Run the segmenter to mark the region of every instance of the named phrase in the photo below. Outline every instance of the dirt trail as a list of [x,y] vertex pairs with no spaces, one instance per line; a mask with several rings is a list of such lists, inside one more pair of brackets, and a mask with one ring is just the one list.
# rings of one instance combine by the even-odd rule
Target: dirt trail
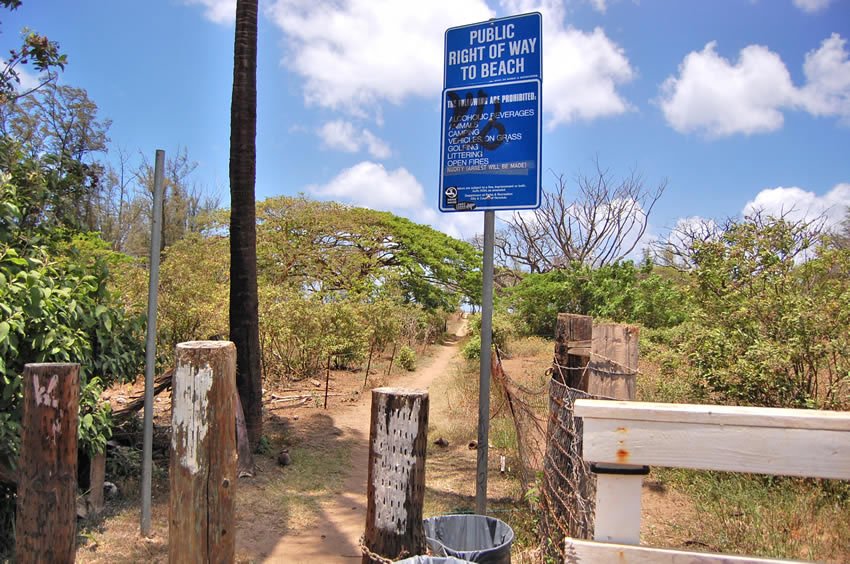
[[[319,524],[311,530],[294,532],[280,537],[264,562],[296,563],[301,562],[346,562],[359,561],[361,554],[358,543],[365,527],[366,511],[366,494],[368,474],[368,443],[370,419],[370,394],[364,394],[357,403],[331,414],[332,427],[342,432],[338,439],[352,441],[350,468],[341,489],[342,493],[322,504]],[[412,373],[394,377],[390,385],[406,388],[428,389],[433,381],[447,371],[458,350],[456,341],[441,345],[440,350],[428,365]],[[456,330],[456,337],[464,336],[466,329],[465,323]]]

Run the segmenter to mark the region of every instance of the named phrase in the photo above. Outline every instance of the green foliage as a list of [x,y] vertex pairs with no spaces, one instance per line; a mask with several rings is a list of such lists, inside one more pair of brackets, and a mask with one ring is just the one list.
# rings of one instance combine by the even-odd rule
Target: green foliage
[[[508,314],[501,310],[495,310],[493,314],[491,322],[492,335],[491,338],[493,344],[503,350],[508,350],[510,339],[515,336],[516,332],[514,321]],[[482,318],[481,314],[471,314],[469,317],[469,334],[479,336],[481,335]]]
[[[10,100],[14,100],[28,92],[16,93],[16,89],[21,83],[19,65],[31,64],[36,74],[49,73],[51,78],[55,78],[54,70],[62,70],[67,62],[67,56],[60,53],[58,43],[50,41],[47,37],[26,29],[22,33],[22,43],[19,47],[10,50],[6,56],[0,72],[0,103],[4,103]],[[15,10],[22,4],[22,0],[2,0],[2,6],[10,10]]]
[[60,230],[22,230],[19,225],[21,218],[16,187],[11,178],[7,174],[0,179],[3,205],[0,209],[0,374],[3,380],[0,395],[0,434],[5,440],[0,443],[0,464],[13,467],[17,452],[22,392],[20,382],[24,364],[31,362],[77,362],[81,364],[80,446],[92,452],[102,451],[109,431],[109,413],[98,405],[100,386],[136,376],[142,359],[141,319],[126,316],[120,302],[107,290],[108,263],[102,243],[93,235],[71,236]]
[[368,350],[368,336],[363,330],[362,306],[350,301],[326,302],[316,297],[303,297],[290,290],[266,286],[260,288],[260,319],[263,362],[267,376],[273,379],[283,379],[287,377],[303,378],[320,371],[329,355],[338,355],[348,362],[356,362],[362,359]]
[[[805,224],[770,218],[755,218],[731,224],[718,239],[698,244],[694,249],[695,275],[694,300],[699,306],[690,325],[689,337],[683,349],[698,375],[696,389],[706,400],[770,406],[839,408],[848,404],[850,384],[850,338],[846,332],[850,322],[850,250],[817,248],[817,235]],[[810,260],[799,261],[807,252]]]
[[471,361],[480,359],[481,351],[481,340],[480,335],[476,334],[470,336],[461,350],[461,355],[467,360]]
[[368,302],[382,296],[391,296],[405,302],[419,305],[429,311],[454,310],[463,298],[475,301],[480,283],[480,255],[472,246],[435,230],[389,213],[347,206],[332,202],[318,202],[302,198],[270,198],[258,204],[258,268],[261,277],[275,285],[327,296],[355,294]]
[[408,371],[414,371],[416,367],[416,354],[414,350],[405,344],[399,349],[398,356],[398,362],[401,367]]
[[548,337],[553,334],[558,313],[576,313],[623,322],[640,323],[649,327],[663,327],[675,325],[683,321],[687,315],[687,301],[682,291],[671,281],[652,271],[651,264],[639,269],[630,260],[593,268],[586,265],[574,264],[567,268],[555,270],[541,274],[528,274],[515,286],[504,290],[499,306],[512,312],[521,324],[524,332]]

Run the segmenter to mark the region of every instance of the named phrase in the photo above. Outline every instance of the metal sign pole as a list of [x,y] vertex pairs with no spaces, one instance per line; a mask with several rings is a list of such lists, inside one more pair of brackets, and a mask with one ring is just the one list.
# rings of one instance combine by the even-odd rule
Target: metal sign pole
[[153,426],[154,377],[156,353],[156,318],[161,238],[162,228],[163,186],[165,151],[157,149],[155,159],[153,206],[153,216],[151,238],[150,263],[145,366],[145,393],[141,495],[142,493],[141,536],[149,537],[151,533],[152,448]]
[[479,395],[478,440],[476,486],[476,512],[481,515],[486,515],[488,466],[490,393],[490,380],[492,328],[495,219],[495,211],[487,209],[484,213],[484,241],[481,335]]

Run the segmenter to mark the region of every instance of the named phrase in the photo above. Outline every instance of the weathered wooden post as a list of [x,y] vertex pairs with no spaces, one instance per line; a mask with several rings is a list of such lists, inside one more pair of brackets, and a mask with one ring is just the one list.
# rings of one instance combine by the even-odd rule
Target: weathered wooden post
[[98,515],[104,508],[104,491],[105,477],[106,451],[96,455],[91,458],[89,480],[88,510],[90,515]]
[[371,557],[367,551],[385,558],[397,558],[424,553],[426,547],[423,526],[423,512],[429,404],[429,397],[426,391],[391,388],[374,388],[372,392],[369,463],[367,490],[367,511],[364,546],[363,564],[381,561]]
[[585,390],[592,395],[621,400],[634,400],[636,396],[636,379],[638,367],[638,352],[639,327],[631,325],[608,323],[593,325],[592,350],[592,359],[588,366],[588,382]]
[[234,503],[236,479],[235,379],[236,363],[236,345],[227,341],[195,341],[178,344],[176,348],[176,365],[172,387],[172,434],[170,462],[169,562],[176,563],[233,562],[235,557]]
[[592,317],[583,315],[558,313],[555,335],[555,348],[553,374],[563,376],[563,383],[572,388],[586,391],[587,380],[584,370],[590,360],[593,326]]
[[79,396],[79,364],[25,364],[23,376],[23,416],[21,428],[21,453],[19,461],[16,520],[16,555],[18,563],[45,562],[70,563],[75,561],[76,526],[77,438]]

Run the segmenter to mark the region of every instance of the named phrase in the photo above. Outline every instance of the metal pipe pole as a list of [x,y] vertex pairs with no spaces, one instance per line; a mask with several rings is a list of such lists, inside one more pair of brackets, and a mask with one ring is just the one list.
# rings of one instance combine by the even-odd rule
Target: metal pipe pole
[[476,512],[481,515],[486,515],[488,466],[490,391],[490,377],[493,303],[494,242],[495,230],[495,211],[486,210],[484,214],[484,240],[482,304],[479,399],[478,438],[476,488]]
[[155,159],[153,206],[150,257],[150,262],[145,365],[145,392],[144,415],[142,474],[141,492],[142,496],[141,529],[142,536],[149,537],[151,533],[152,448],[153,429],[154,378],[156,354],[156,316],[158,296],[158,284],[163,216],[163,185],[165,154],[164,150],[157,149]]

